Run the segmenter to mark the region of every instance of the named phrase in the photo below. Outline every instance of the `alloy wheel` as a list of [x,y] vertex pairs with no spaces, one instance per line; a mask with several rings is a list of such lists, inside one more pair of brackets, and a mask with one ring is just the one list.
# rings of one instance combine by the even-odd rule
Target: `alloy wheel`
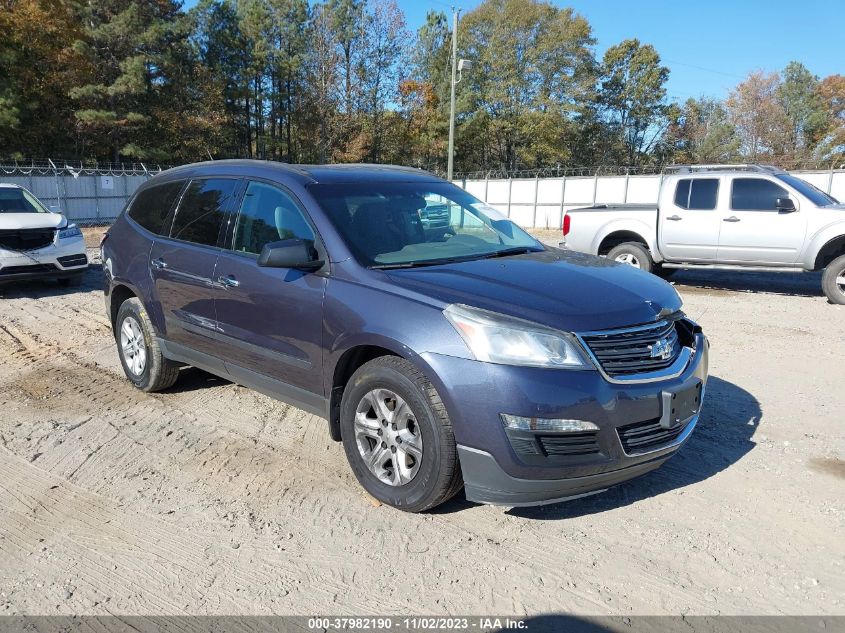
[[381,388],[370,391],[362,397],[356,409],[354,426],[356,443],[361,456],[371,473],[384,483],[393,486],[399,486],[409,483],[416,475],[421,464],[423,447],[421,434],[414,413],[404,399],[391,390]]
[[127,316],[123,321],[120,332],[120,343],[126,365],[132,374],[136,376],[141,376],[146,368],[147,358],[147,352],[143,334],[140,325],[136,319],[131,316]]
[[641,268],[639,259],[634,254],[630,253],[622,253],[616,257],[615,261],[629,265],[637,268]]

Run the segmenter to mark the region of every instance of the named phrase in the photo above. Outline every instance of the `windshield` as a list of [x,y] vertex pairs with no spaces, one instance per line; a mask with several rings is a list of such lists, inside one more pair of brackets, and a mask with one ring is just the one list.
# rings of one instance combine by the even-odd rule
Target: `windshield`
[[839,203],[836,199],[804,180],[789,174],[776,174],[777,178],[791,186],[817,206],[826,206]]
[[312,185],[309,189],[361,264],[372,268],[387,268],[432,265],[441,263],[544,250],[541,244],[497,211],[451,183],[392,182],[388,183],[332,184]]
[[49,213],[49,210],[42,205],[34,196],[27,191],[19,188],[4,187],[0,187],[0,213]]

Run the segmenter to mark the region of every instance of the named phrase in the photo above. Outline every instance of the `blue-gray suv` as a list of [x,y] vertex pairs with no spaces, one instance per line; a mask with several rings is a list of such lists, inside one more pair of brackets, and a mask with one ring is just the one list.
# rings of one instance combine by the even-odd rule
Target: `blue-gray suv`
[[300,166],[241,160],[186,165],[155,176],[138,190],[102,242],[106,304],[126,377],[145,392],[173,386],[183,365],[191,365],[285,401],[328,420],[331,437],[342,442],[353,473],[368,492],[383,502],[410,512],[430,509],[463,490],[470,501],[518,506],[558,501],[597,492],[658,467],[688,439],[698,419],[707,377],[708,342],[698,326],[684,315],[677,291],[656,276],[604,259],[544,246],[492,208],[456,186],[427,173],[407,168],[370,165]]

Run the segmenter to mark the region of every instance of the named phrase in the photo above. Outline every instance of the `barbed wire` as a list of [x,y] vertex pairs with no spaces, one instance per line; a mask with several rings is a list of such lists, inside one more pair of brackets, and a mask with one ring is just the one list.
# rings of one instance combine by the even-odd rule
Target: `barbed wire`
[[170,167],[157,164],[135,163],[116,163],[91,160],[39,159],[20,160],[0,158],[0,173],[7,175],[47,175],[66,174],[76,177],[83,175],[105,175],[118,176],[141,175],[154,175]]
[[[658,175],[675,164],[668,163],[659,165],[639,166],[617,166],[609,165],[587,166],[560,166],[529,169],[492,169],[461,172],[453,174],[453,180],[529,179],[540,178],[623,176]],[[811,161],[804,163],[783,167],[789,171],[828,171],[845,169],[845,163],[825,161]],[[445,172],[435,168],[434,173],[445,178]]]

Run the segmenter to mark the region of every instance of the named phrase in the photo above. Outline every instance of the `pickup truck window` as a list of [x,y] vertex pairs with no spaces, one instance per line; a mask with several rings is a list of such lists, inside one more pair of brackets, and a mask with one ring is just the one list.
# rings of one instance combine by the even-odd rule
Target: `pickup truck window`
[[837,200],[803,179],[797,177],[790,174],[776,174],[775,177],[791,186],[817,206],[827,206],[837,204]]
[[712,210],[716,208],[719,180],[714,178],[700,179],[682,179],[678,181],[675,196],[675,202],[676,206],[686,209],[693,210]]
[[770,181],[758,178],[735,178],[732,183],[731,200],[731,210],[760,211],[777,211],[776,202],[777,198],[788,197],[788,193],[785,189]]

